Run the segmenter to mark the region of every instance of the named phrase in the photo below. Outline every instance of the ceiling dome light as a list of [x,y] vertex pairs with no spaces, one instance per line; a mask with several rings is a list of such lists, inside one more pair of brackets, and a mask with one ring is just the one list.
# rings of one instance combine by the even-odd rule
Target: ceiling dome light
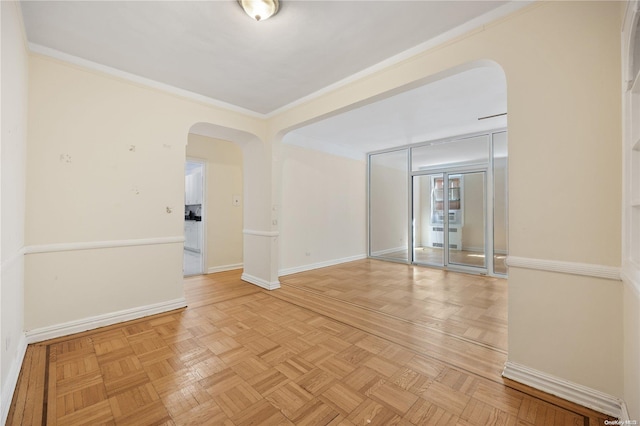
[[265,20],[274,15],[278,12],[279,6],[279,0],[238,0],[238,2],[247,14],[251,17],[257,21]]

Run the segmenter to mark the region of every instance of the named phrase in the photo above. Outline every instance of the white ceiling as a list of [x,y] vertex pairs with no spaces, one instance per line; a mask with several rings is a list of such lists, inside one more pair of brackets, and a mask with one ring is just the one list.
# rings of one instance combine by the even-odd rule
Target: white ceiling
[[[473,0],[469,1],[395,0],[386,1],[304,0],[281,0],[280,13],[266,21],[255,22],[246,15],[235,0],[208,1],[22,1],[22,11],[28,40],[32,50],[91,63],[196,94],[258,116],[268,116],[344,82],[355,74],[359,75],[433,44],[444,37],[483,23],[514,9],[519,2]],[[336,153],[348,155],[420,140],[449,132],[459,134],[478,127],[477,116],[503,112],[506,107],[504,80],[500,72],[471,72],[403,94],[295,132],[288,137],[287,142],[314,147],[313,141],[323,140]]]
[[496,66],[486,66],[465,71],[414,89],[295,130],[286,135],[284,142],[351,158],[362,159],[365,153],[410,144],[506,127],[508,118],[503,115],[498,117],[480,120],[480,118],[507,112],[506,81],[502,70]]

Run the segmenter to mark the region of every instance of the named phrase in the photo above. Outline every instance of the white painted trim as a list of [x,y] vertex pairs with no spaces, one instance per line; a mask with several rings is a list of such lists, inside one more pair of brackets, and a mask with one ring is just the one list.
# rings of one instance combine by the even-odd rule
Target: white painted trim
[[279,236],[279,232],[277,231],[261,231],[257,230],[243,229],[243,231],[242,231],[244,235],[250,235],[268,237],[275,237]]
[[634,293],[635,293],[636,297],[640,298],[640,269],[636,265],[628,264],[628,263],[623,265],[621,269],[621,276],[623,283],[629,286]]
[[37,245],[25,247],[25,254],[34,254],[67,251],[72,251],[96,249],[113,248],[150,245],[184,243],[184,236],[150,238],[142,239],[99,241],[64,243]]
[[407,246],[402,246],[398,247],[392,248],[389,249],[381,250],[374,252],[371,253],[371,256],[383,256],[387,254],[394,253],[400,251],[405,251],[407,250]]
[[582,385],[565,380],[511,361],[506,361],[502,376],[542,391],[617,418],[621,418],[624,410],[623,406],[624,402],[620,399],[610,395]]
[[0,400],[1,413],[0,424],[6,424],[11,403],[17,385],[20,372],[26,352],[27,346],[27,341],[25,335],[22,334],[18,343],[17,352],[17,357],[12,364],[4,385],[2,389],[2,394]]
[[622,401],[621,412],[621,414],[618,419],[624,422],[625,421],[631,421],[627,406],[625,401]]
[[25,253],[25,249],[26,248],[22,247],[7,258],[3,260],[0,266],[0,271],[6,270],[6,269],[10,267],[20,259]]
[[218,100],[193,92],[120,70],[72,55],[47,47],[34,43],[28,43],[29,50],[34,53],[49,57],[91,70],[102,73],[134,83],[187,99],[206,104],[215,107],[250,116],[256,118],[265,118],[265,115],[228,103]]
[[433,38],[416,46],[389,58],[339,81],[281,107],[265,115],[265,118],[271,118],[302,104],[310,101],[335,90],[413,57],[426,52],[430,50],[454,39],[476,30],[481,29],[488,24],[513,13],[535,2],[532,0],[523,0],[521,1],[512,1]]
[[118,78],[198,102],[261,119],[269,119],[302,104],[310,101],[401,62],[473,31],[482,30],[484,26],[509,15],[533,3],[533,0],[522,0],[509,2],[444,33],[368,68],[272,111],[266,114],[260,113],[196,93],[140,76],[110,67],[34,43],[28,43],[28,47],[31,52],[56,59]]
[[27,331],[26,333],[27,343],[29,344],[51,339],[98,328],[110,325],[170,311],[186,307],[187,305],[185,298],[181,298],[158,303],[95,316]]
[[289,268],[279,270],[279,276],[283,276],[307,271],[336,265],[349,262],[368,258],[365,254],[360,254],[362,255],[357,255],[343,258],[326,261]]
[[207,271],[208,274],[233,270],[242,269],[243,267],[243,263],[238,263],[234,264],[224,265],[219,266],[209,267]]
[[241,279],[245,281],[258,286],[267,290],[274,290],[280,288],[280,281],[269,282],[260,278],[244,273],[243,272]]
[[576,275],[580,275],[619,281],[621,280],[621,273],[620,268],[611,266],[563,261],[539,259],[511,256],[507,256],[506,262],[509,267],[513,267],[554,272]]

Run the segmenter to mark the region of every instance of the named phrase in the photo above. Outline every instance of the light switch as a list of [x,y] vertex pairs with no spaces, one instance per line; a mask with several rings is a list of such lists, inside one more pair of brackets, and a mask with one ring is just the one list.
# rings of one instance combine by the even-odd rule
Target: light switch
[[233,195],[232,198],[232,205],[235,206],[240,206],[240,195]]

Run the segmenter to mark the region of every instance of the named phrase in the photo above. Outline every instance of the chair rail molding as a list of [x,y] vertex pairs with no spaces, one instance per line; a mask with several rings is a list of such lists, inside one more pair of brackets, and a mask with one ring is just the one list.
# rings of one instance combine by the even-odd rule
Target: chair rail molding
[[183,234],[179,236],[159,237],[140,239],[116,240],[94,241],[82,242],[60,243],[37,245],[33,245],[25,247],[24,251],[26,255],[57,252],[87,250],[95,249],[114,248],[137,246],[181,243],[185,241]]
[[242,231],[244,235],[249,235],[267,237],[275,237],[279,236],[279,232],[277,231],[261,231],[257,230],[243,229],[243,231]]
[[584,263],[563,261],[531,258],[512,256],[508,256],[506,262],[509,267],[515,267],[527,269],[555,272],[568,274],[594,277],[617,281],[621,281],[621,271],[619,267],[615,267],[603,265]]

